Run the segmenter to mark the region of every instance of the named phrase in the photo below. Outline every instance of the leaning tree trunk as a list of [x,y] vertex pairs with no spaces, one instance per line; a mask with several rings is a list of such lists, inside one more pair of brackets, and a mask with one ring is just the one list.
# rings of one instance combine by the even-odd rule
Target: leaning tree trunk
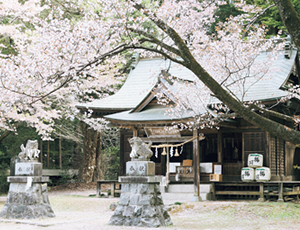
[[100,179],[102,179],[100,173],[100,167],[101,141],[101,137],[100,132],[98,132],[86,124],[82,122],[81,123],[81,128],[84,138],[84,150],[82,163],[79,172],[79,180],[83,182],[91,182]]

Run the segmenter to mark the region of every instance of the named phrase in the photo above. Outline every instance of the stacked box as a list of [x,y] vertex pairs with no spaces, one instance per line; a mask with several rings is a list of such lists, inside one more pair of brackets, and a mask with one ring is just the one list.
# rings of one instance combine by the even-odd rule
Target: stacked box
[[266,167],[259,167],[261,168],[256,168],[255,173],[255,177],[256,181],[261,182],[269,181],[271,177],[270,168]]
[[222,175],[220,174],[210,174],[210,181],[222,181]]
[[217,163],[215,164],[214,165],[213,170],[213,174],[210,174],[209,176],[209,180],[212,181],[222,181],[222,165],[218,163]]
[[255,153],[253,154],[249,154],[248,157],[248,167],[255,168],[264,166],[263,165],[263,156],[264,155]]
[[244,168],[242,168],[241,175],[242,182],[243,181],[247,182],[247,181],[251,182],[249,181],[254,181],[255,179],[255,170],[254,168],[246,167]]
[[256,181],[260,182],[269,181],[271,177],[270,169],[267,167],[263,167],[263,154],[253,153],[248,155],[248,167],[242,168],[241,175],[242,182],[243,181],[248,182],[256,180]]

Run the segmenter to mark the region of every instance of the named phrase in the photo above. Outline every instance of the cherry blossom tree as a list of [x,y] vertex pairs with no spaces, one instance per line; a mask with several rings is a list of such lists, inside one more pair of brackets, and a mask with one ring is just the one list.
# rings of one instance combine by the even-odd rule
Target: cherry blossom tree
[[[80,102],[88,100],[92,96],[98,98],[103,97],[103,93],[115,90],[109,87],[117,82],[115,77],[118,65],[122,61],[116,54],[110,61],[110,65],[105,65],[105,59],[100,57],[95,58],[101,49],[107,49],[108,44],[104,44],[107,37],[97,34],[99,25],[89,17],[87,7],[87,16],[81,21],[72,23],[72,21],[63,17],[64,12],[58,8],[54,11],[49,11],[46,18],[40,18],[41,14],[48,9],[47,5],[40,7],[40,1],[26,1],[23,5],[16,1],[2,1],[0,16],[10,19],[9,23],[1,27],[2,32],[13,39],[17,54],[2,55],[0,60],[1,76],[1,109],[0,124],[1,128],[10,130],[15,128],[15,121],[24,121],[29,125],[36,128],[39,133],[47,138],[51,132],[55,119],[74,117],[79,113],[74,106]],[[19,23],[13,22],[19,19]]]

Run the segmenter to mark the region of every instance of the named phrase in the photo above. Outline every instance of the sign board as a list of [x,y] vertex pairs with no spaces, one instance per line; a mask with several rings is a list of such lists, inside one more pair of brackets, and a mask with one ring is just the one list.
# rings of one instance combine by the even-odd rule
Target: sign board
[[182,164],[179,162],[175,162],[177,163],[169,163],[169,172],[172,173],[179,173],[177,172],[176,171],[176,166],[180,166]]
[[214,174],[222,174],[222,165],[220,164],[215,164],[214,167]]
[[180,131],[179,130],[174,128],[175,129],[168,129],[164,127],[145,127],[144,129],[147,135],[147,137],[152,138],[157,137],[155,138],[162,137],[181,137]]
[[34,164],[32,163],[16,163],[15,170],[15,175],[33,175],[34,173]]
[[207,163],[200,163],[200,173],[207,173],[212,174],[213,172],[213,163],[211,162]]

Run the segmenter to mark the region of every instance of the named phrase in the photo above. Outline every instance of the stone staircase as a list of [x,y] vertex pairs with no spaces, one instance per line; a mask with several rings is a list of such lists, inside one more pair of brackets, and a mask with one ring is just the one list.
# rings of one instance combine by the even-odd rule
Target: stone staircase
[[[187,202],[194,201],[194,185],[192,184],[169,184],[168,188],[161,186],[161,193],[164,201],[179,202]],[[200,184],[200,194],[202,201],[207,200],[211,200],[212,188],[212,184]]]

